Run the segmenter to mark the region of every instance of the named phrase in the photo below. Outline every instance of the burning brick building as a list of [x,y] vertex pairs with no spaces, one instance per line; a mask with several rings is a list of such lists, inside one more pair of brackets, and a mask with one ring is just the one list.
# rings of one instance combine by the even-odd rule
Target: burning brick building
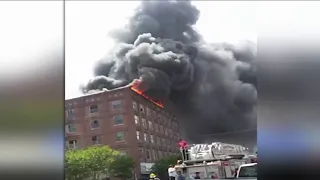
[[179,136],[179,125],[173,108],[163,107],[162,103],[155,101],[139,92],[137,89],[128,86],[110,91],[104,91],[72,99],[66,100],[65,104],[66,118],[65,116],[66,147],[71,148],[81,148],[94,145],[107,145],[134,158],[136,162],[136,167],[135,172],[138,177],[148,170],[145,169],[147,163],[152,163],[161,158],[170,155],[178,153],[177,143]]

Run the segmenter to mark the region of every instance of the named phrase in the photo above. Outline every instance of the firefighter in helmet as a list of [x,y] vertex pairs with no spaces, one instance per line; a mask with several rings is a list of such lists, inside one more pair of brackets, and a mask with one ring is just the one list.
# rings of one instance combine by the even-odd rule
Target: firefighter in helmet
[[156,176],[156,174],[152,171],[149,176],[149,179],[151,180],[155,180]]

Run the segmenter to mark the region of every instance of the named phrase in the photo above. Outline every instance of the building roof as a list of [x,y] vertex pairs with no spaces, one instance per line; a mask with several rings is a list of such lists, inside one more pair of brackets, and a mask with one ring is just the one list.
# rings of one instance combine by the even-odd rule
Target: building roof
[[129,86],[124,86],[122,87],[121,87],[110,90],[104,88],[103,90],[92,90],[85,94],[75,97],[67,99],[64,100],[66,101],[72,100],[84,97],[86,97],[99,94],[110,92],[112,92],[123,89],[129,88]]

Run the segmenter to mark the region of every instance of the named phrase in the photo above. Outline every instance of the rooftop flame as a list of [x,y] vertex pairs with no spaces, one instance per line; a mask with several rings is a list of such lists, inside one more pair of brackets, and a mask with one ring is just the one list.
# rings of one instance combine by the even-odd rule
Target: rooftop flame
[[131,87],[131,91],[132,90],[140,95],[144,97],[158,106],[162,108],[164,108],[163,104],[159,101],[154,100],[151,98],[147,96],[141,91],[138,89],[138,87],[141,82],[142,81],[136,80],[132,83]]

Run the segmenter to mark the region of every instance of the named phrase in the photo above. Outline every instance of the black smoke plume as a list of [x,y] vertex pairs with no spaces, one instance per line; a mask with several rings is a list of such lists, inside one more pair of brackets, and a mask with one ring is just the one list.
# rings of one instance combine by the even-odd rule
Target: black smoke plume
[[256,128],[255,102],[257,98],[256,87],[256,79],[254,62],[256,55],[254,44],[246,43],[240,46],[236,46],[224,43],[218,44],[208,44],[193,28],[199,17],[199,10],[188,1],[142,1],[127,25],[122,29],[111,33],[118,45],[105,57],[98,62],[94,70],[94,78],[81,90],[85,93],[91,90],[105,89],[112,89],[127,85],[135,79],[141,79],[144,88],[144,92],[157,99],[168,97],[175,104],[182,116],[181,126],[188,139],[198,140],[196,134],[207,134]]

